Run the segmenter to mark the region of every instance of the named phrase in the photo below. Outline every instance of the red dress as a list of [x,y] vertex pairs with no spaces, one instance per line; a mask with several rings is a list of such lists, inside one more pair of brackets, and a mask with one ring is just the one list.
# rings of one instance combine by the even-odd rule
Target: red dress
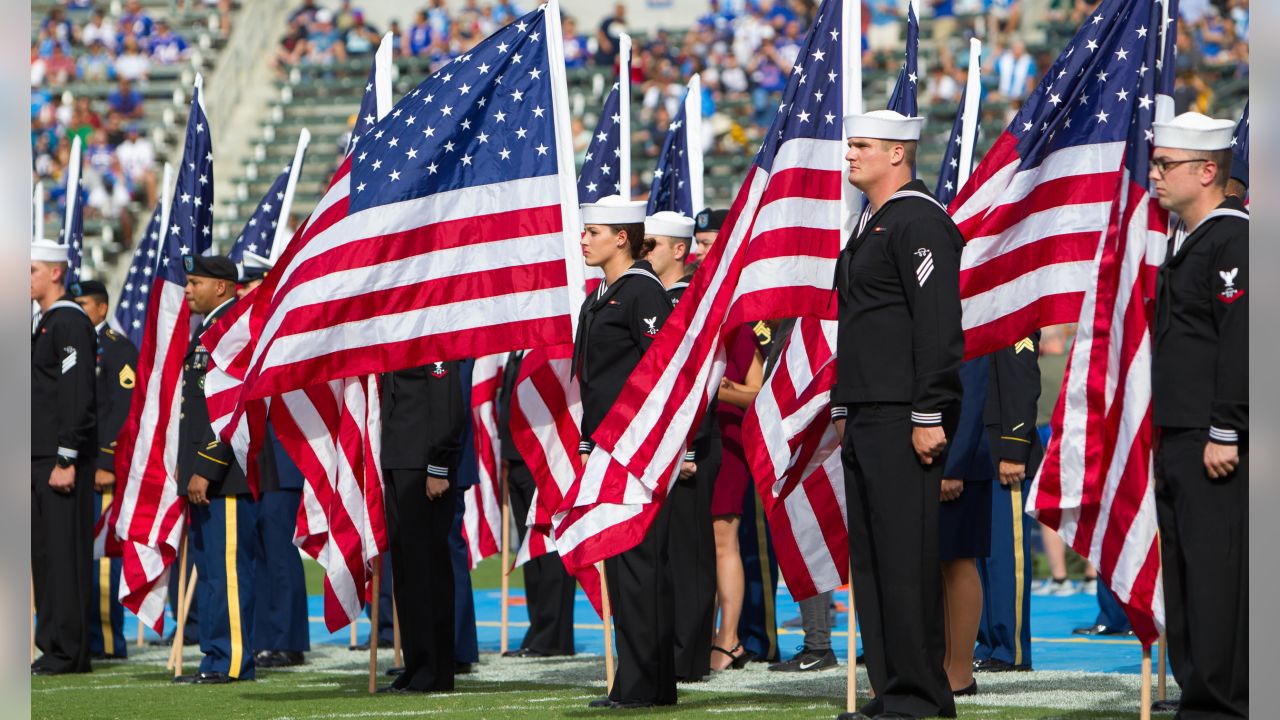
[[[752,479],[745,457],[742,441],[742,421],[746,411],[725,402],[719,402],[717,406],[717,418],[720,424],[722,447],[721,465],[714,484],[711,511],[712,516],[740,516],[743,511],[744,498]],[[750,327],[744,325],[728,349],[725,377],[737,383],[744,383],[758,348],[755,336]]]

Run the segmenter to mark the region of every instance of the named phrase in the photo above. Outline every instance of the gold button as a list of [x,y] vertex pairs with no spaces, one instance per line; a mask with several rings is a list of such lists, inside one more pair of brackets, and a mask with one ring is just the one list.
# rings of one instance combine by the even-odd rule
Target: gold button
[[180,419],[185,419],[185,413],[180,413]]

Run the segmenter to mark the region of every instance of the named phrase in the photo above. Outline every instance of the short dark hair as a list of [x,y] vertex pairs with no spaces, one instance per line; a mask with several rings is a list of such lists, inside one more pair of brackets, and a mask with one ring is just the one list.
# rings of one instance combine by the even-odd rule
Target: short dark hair
[[646,240],[643,221],[639,223],[613,224],[607,225],[614,234],[626,232],[630,254],[633,259],[639,259],[645,256],[656,244]]
[[1211,151],[1199,151],[1196,153],[1197,157],[1216,163],[1217,171],[1214,182],[1215,186],[1225,191],[1231,175],[1232,154],[1230,149],[1223,149]]
[[904,160],[907,165],[912,168],[916,167],[916,163],[918,148],[918,141],[881,140],[883,147],[887,152],[895,145],[902,145],[904,149]]

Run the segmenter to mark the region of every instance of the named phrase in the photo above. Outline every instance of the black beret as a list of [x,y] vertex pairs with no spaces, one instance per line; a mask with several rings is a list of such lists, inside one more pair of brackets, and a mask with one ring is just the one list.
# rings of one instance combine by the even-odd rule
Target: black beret
[[695,232],[714,231],[719,231],[722,227],[728,215],[728,210],[718,210],[710,208],[706,208],[697,214],[695,218]]
[[71,285],[71,294],[77,297],[90,296],[102,296],[104,300],[109,298],[107,290],[104,284],[98,280],[82,280]]
[[236,264],[226,256],[183,255],[183,268],[189,276],[198,276],[233,282],[237,281],[239,274]]

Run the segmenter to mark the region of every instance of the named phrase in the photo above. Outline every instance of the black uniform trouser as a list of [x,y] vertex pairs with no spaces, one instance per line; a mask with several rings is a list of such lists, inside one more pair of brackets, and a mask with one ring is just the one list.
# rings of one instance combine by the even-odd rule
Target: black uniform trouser
[[1239,446],[1240,465],[1227,479],[1209,479],[1202,460],[1208,436],[1206,429],[1161,429],[1156,456],[1156,505],[1160,531],[1167,629],[1171,666],[1182,692],[1178,716],[1180,720],[1248,717],[1248,441]]
[[715,610],[716,588],[716,562],[711,510],[713,483],[720,465],[719,453],[708,453],[707,457],[697,462],[697,472],[687,480],[678,479],[673,483],[666,503],[670,508],[670,566],[673,594],[681,598],[674,616],[675,675],[682,680],[699,680],[710,674],[710,658]]
[[92,458],[81,458],[75,467],[75,487],[69,495],[55,493],[48,483],[56,458],[32,458],[31,519],[31,558],[37,617],[36,644],[43,654],[35,664],[60,672],[90,672],[89,626],[92,617],[93,521],[94,477],[96,464]]
[[635,702],[668,705],[676,703],[676,681],[674,669],[673,615],[674,603],[668,561],[670,507],[664,502],[640,545],[604,561],[617,642],[618,664],[610,699],[616,702]]
[[[911,408],[906,404],[855,405],[849,409],[842,447],[848,517],[850,559],[857,614],[869,678],[876,697],[867,714],[894,712],[916,717],[955,717],[955,704],[943,666],[945,651],[938,527],[941,479],[945,458],[936,458],[931,466],[921,465],[912,448]],[[954,436],[955,413],[947,414],[948,437]]]
[[[530,625],[522,640],[520,648],[534,651],[543,655],[571,655],[575,654],[573,625],[576,581],[566,570],[558,554],[550,553],[529,561],[523,567],[524,584]],[[509,464],[508,485],[509,496],[518,531],[519,542],[523,543],[527,532],[526,521],[535,490],[533,477],[527,465],[519,460],[510,460]]]
[[448,541],[453,518],[455,488],[451,486],[439,499],[429,501],[426,495],[427,470],[394,470],[386,470],[386,503],[396,604],[399,615],[404,671],[393,683],[393,687],[424,691],[444,691],[454,689],[454,576]]

